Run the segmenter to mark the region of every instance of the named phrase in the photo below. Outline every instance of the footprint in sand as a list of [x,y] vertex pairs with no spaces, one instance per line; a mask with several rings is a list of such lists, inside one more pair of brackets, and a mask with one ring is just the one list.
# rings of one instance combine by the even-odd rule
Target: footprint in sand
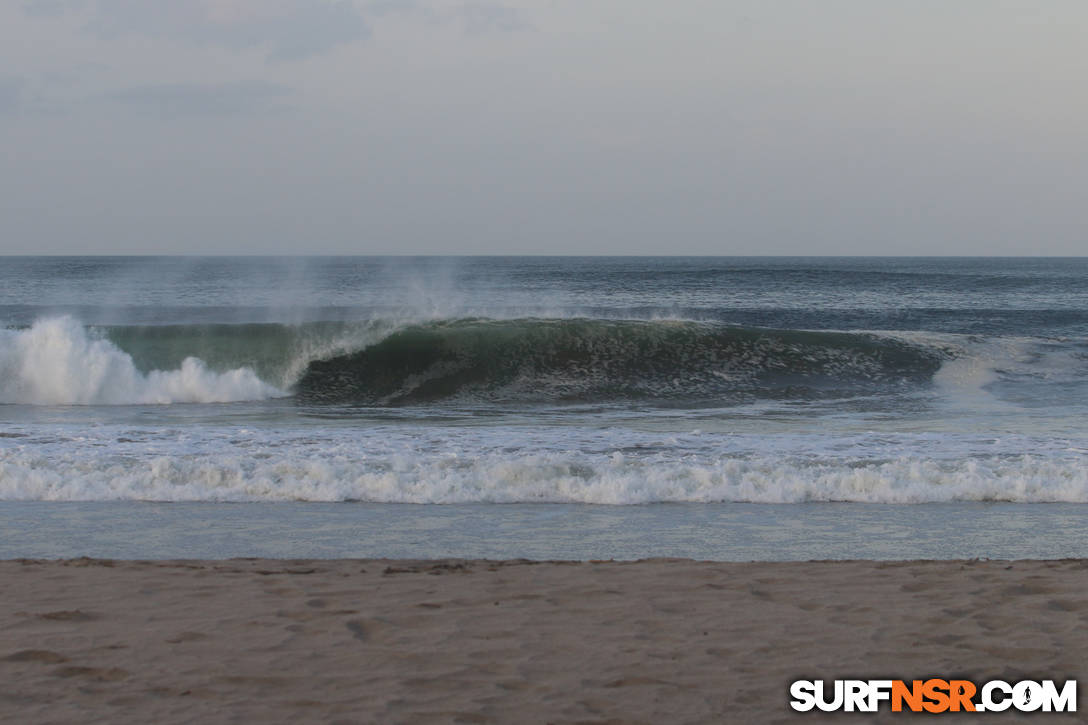
[[99,618],[96,615],[78,610],[67,610],[63,611],[57,611],[39,614],[37,616],[42,619],[56,621],[66,621],[79,622],[92,621]]
[[3,661],[16,662],[35,662],[43,664],[56,664],[67,662],[68,658],[58,653],[46,650],[27,649],[19,651],[5,657]]
[[59,668],[53,671],[53,674],[58,677],[67,678],[77,677],[86,678],[101,682],[116,681],[122,680],[128,678],[130,673],[120,668],[100,668],[80,666],[68,666]]
[[362,620],[351,620],[345,623],[346,628],[350,631],[357,640],[366,641],[369,637],[368,631],[366,626]]

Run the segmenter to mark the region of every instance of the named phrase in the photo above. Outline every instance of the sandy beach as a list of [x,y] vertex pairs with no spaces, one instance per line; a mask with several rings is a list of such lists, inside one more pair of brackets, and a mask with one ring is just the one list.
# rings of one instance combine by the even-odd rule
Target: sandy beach
[[[594,562],[324,560],[118,561],[81,559],[64,561],[1,561],[0,718],[11,723],[139,722],[624,723],[781,722],[830,717],[789,711],[788,685],[793,679],[958,676],[973,680],[1088,677],[1088,561],[1024,561],[712,563],[677,560]],[[882,712],[882,720],[913,720],[913,716]],[[1073,721],[1069,715],[1049,714],[1046,722]],[[989,714],[986,723],[1019,718]]]

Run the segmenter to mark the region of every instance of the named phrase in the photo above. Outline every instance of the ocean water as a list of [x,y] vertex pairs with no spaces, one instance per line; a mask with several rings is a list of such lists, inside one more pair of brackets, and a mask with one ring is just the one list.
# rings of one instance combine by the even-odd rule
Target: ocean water
[[0,257],[0,524],[0,556],[381,555],[761,558],[1087,555],[1080,534],[1088,488],[1088,259],[914,258],[31,258]]

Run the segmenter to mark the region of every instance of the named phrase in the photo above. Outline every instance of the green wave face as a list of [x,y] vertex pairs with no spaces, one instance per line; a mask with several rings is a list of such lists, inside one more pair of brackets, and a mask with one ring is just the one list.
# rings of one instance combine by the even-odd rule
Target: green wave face
[[403,328],[360,350],[310,362],[294,387],[302,402],[373,405],[402,405],[447,400],[602,402],[611,400],[700,401],[710,405],[763,397],[800,398],[861,394],[926,384],[941,365],[941,356],[934,350],[870,334],[739,328],[707,323],[656,321],[552,320],[531,319],[505,321],[466,319],[415,325]]

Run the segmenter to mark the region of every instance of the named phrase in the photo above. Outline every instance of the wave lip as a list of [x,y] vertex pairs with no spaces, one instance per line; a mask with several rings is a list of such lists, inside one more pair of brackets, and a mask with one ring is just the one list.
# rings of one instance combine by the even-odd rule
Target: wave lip
[[746,328],[704,322],[567,319],[525,319],[515,320],[457,319],[407,326],[360,350],[310,363],[296,385],[296,394],[302,402],[375,405],[401,405],[454,399],[513,401],[698,400],[718,401],[754,397],[819,397],[823,395],[864,392],[928,382],[943,363],[939,352],[916,344],[874,334]]
[[211,370],[197,357],[186,357],[177,369],[140,372],[130,355],[108,340],[93,336],[74,318],[65,316],[36,321],[30,328],[18,330],[0,330],[0,403],[39,405],[110,405],[188,403],[216,403],[261,400],[284,395],[280,390],[262,381],[251,368],[241,367],[221,372]]

